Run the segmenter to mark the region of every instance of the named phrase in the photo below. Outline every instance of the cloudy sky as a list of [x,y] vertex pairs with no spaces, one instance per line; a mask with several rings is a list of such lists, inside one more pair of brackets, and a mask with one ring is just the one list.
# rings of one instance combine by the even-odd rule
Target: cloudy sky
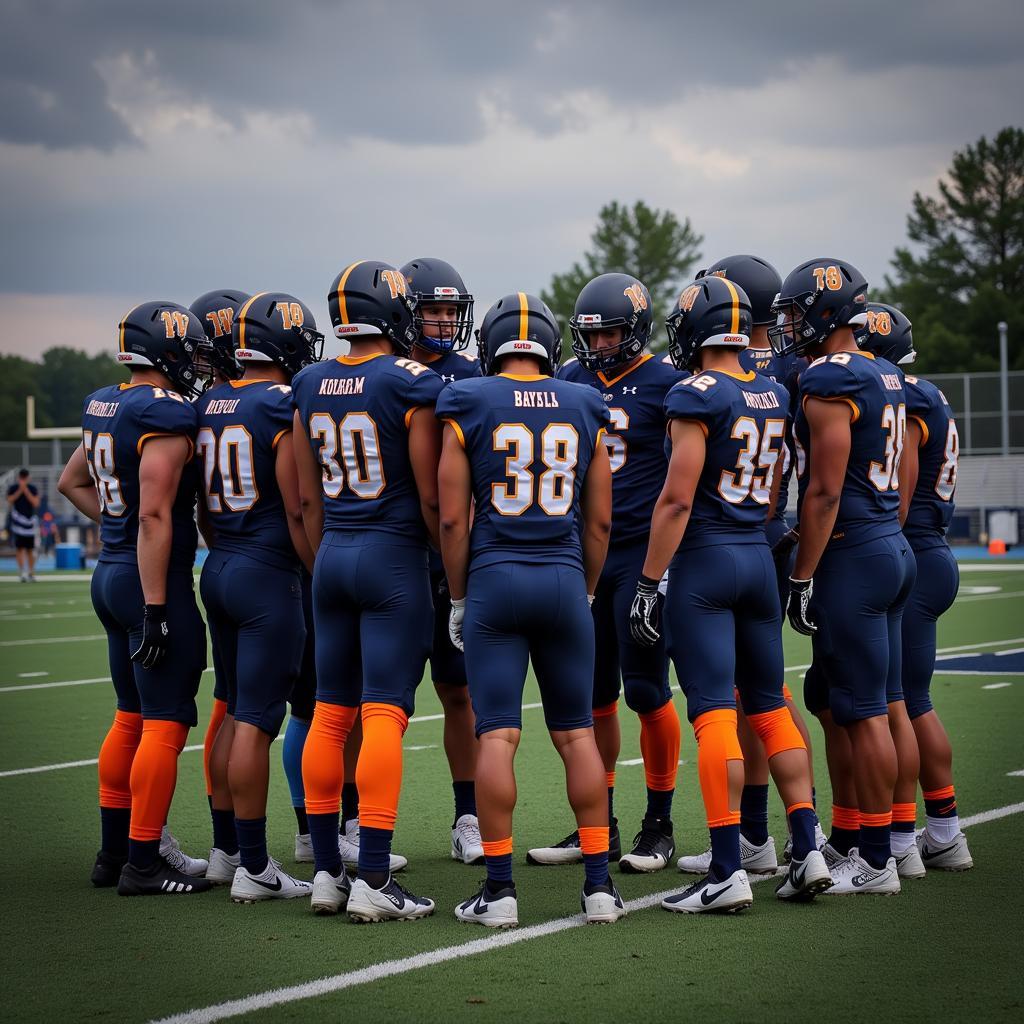
[[954,149],[1020,120],[1024,84],[1024,9],[1019,0],[919,0],[688,2],[361,2],[237,0],[0,0],[0,351],[31,355],[57,342],[99,351],[113,346],[117,319],[144,298],[189,302],[209,288],[281,289],[303,298],[326,325],[326,291],[334,275],[353,259],[439,256],[457,265],[482,306],[511,289],[537,291],[581,254],[603,203],[639,199],[690,217],[704,240],[706,262],[735,251],[759,252],[784,271],[804,259],[829,253],[849,259],[880,283],[915,190],[932,191]]

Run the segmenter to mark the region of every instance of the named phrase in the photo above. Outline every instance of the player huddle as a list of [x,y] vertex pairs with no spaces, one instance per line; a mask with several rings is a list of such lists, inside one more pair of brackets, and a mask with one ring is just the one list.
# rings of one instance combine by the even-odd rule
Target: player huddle
[[[436,906],[395,879],[407,860],[391,850],[403,773],[403,738],[427,662],[445,713],[444,745],[453,781],[452,858],[486,865],[486,882],[453,910],[459,920],[503,928],[519,923],[512,840],[523,689],[531,662],[577,827],[563,841],[527,852],[531,865],[583,862],[582,908],[588,922],[615,922],[627,912],[608,871],[658,872],[675,859],[672,813],[681,735],[667,672],[672,659],[695,736],[711,848],[677,861],[698,880],[661,904],[671,912],[735,912],[753,903],[748,874],[778,871],[767,811],[769,774],[785,803],[789,834],[777,898],[805,902],[818,894],[899,893],[902,879],[973,866],[957,817],[949,742],[929,698],[938,618],[955,600],[959,573],[944,536],[953,510],[959,440],[949,405],[935,386],[904,373],[914,356],[910,322],[896,309],[867,301],[867,281],[842,259],[812,259],[782,279],[764,259],[743,255],[721,260],[684,288],[667,320],[669,357],[652,356],[653,304],[644,283],[619,272],[598,276],[581,291],[570,325],[574,358],[563,365],[561,328],[542,300],[519,291],[503,296],[483,316],[472,357],[473,298],[455,269],[441,260],[351,263],[327,295],[333,329],[351,351],[328,361],[310,308],[286,293],[207,292],[188,308],[164,301],[140,304],[120,321],[117,358],[131,370],[131,382],[100,389],[85,400],[82,443],[65,468],[59,490],[100,526],[103,548],[92,581],[92,601],[107,634],[117,710],[98,757],[101,842],[91,880],[125,895],[199,892],[226,883],[235,902],[307,897],[314,912],[375,921],[428,917]],[[186,856],[166,827],[180,752],[193,725],[207,639],[192,583],[198,528],[210,549],[199,581],[214,656],[215,699],[204,751],[213,840],[208,860]],[[782,615],[814,645],[804,701],[824,730],[833,800],[828,838],[817,822],[808,730],[783,681]],[[619,689],[638,718],[648,803],[638,833],[624,853],[614,809]],[[287,717],[282,756],[298,827],[294,859],[313,862],[313,882],[291,877],[268,852],[265,822],[271,747]],[[786,524],[786,492],[796,470],[799,526]],[[927,828],[915,835],[917,785],[924,789]]]

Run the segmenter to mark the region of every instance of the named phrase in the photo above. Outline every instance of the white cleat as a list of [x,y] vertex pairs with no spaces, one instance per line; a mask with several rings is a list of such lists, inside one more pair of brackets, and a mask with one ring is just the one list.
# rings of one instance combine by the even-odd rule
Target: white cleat
[[314,914],[321,915],[334,915],[346,907],[349,899],[351,888],[351,883],[343,866],[340,873],[337,877],[324,870],[315,874],[311,888],[311,908]]
[[310,834],[295,834],[294,859],[297,863],[313,863],[315,859],[312,847],[311,838]]
[[594,887],[588,894],[586,884],[581,892],[581,907],[586,918],[587,924],[609,924],[614,923],[627,914],[621,896],[609,878],[608,882],[603,885]]
[[477,815],[464,814],[457,819],[451,833],[451,858],[468,865],[484,863],[485,857],[479,827]]
[[[776,874],[778,862],[774,841],[770,835],[766,843],[760,846],[750,843],[740,832],[741,869],[754,874]],[[706,875],[710,872],[712,857],[711,848],[699,855],[679,857],[677,867],[679,872]]]
[[898,875],[902,879],[917,879],[925,877],[926,869],[916,843],[900,854],[894,854]]
[[801,861],[791,861],[786,876],[776,888],[776,896],[781,900],[796,902],[810,901],[814,896],[831,888],[834,882],[821,851],[813,850]]
[[852,848],[849,856],[831,869],[835,884],[826,892],[831,895],[870,894],[893,895],[898,894],[901,889],[895,858],[890,857],[883,868],[874,868],[861,858],[857,849]]
[[733,913],[744,909],[752,905],[753,899],[752,891],[745,871],[740,869],[721,882],[714,881],[708,876],[694,883],[682,892],[668,897],[661,902],[662,908],[673,912],[692,913]]
[[266,870],[255,876],[242,866],[237,869],[230,891],[232,901],[246,904],[273,899],[290,899],[310,896],[312,891],[312,883],[292,877],[282,870],[279,863],[270,857]]
[[435,905],[431,899],[414,895],[403,888],[392,876],[381,889],[375,889],[362,879],[357,878],[352,885],[347,911],[351,920],[358,923],[382,922],[392,920],[412,920],[426,917],[434,913]]
[[178,841],[165,825],[161,835],[159,852],[169,866],[182,873],[194,877],[201,877],[205,875],[208,869],[208,861],[201,858],[193,858],[182,851]]
[[962,832],[958,833],[951,843],[939,843],[930,836],[926,828],[917,838],[917,848],[921,856],[921,861],[926,869],[953,871],[965,871],[973,868],[973,861],[966,838]]
[[[344,833],[339,834],[339,852],[345,867],[354,870],[358,867],[359,847],[359,826],[358,819],[353,819],[345,823]],[[394,853],[390,854],[389,868],[392,873],[402,871],[408,864],[408,858]]]
[[219,885],[232,884],[237,870],[240,866],[240,856],[238,852],[229,855],[219,848],[212,848],[205,877],[214,884]]
[[838,865],[847,859],[847,855],[844,855],[826,841],[824,845],[819,848],[830,871],[834,871]]
[[511,883],[496,893],[490,893],[485,882],[476,895],[457,905],[454,912],[457,919],[462,922],[479,924],[491,928],[509,928],[518,926],[518,908],[515,885]]

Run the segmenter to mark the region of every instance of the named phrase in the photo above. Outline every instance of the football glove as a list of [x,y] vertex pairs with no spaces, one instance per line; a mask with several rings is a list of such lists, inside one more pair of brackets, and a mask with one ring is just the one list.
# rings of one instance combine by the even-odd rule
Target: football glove
[[458,599],[452,598],[448,627],[449,637],[452,644],[458,651],[464,651],[464,645],[462,636],[466,599]]
[[641,575],[638,581],[635,595],[631,606],[629,619],[631,635],[636,642],[644,646],[653,646],[660,638],[660,614],[658,589],[660,581]]
[[790,578],[790,590],[787,603],[787,616],[793,629],[802,635],[811,636],[817,631],[817,625],[811,615],[809,607],[813,592],[813,579],[801,580]]
[[155,669],[168,653],[170,638],[165,605],[145,604],[142,640],[137,650],[131,654],[131,660],[139,663],[147,670]]
[[588,594],[587,597],[588,603],[588,607],[592,608],[596,596],[592,594]]
[[777,573],[788,576],[790,571],[790,559],[793,551],[799,541],[799,528],[793,528],[783,535],[771,548],[771,552],[776,568]]

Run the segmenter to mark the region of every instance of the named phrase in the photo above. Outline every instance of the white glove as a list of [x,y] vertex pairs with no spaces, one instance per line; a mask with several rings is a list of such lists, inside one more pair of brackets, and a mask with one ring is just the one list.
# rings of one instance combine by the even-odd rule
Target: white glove
[[588,607],[592,607],[596,596],[592,594],[588,594],[587,597],[588,603]]
[[462,636],[466,599],[452,599],[448,627],[449,637],[454,647],[460,651],[464,651],[464,645]]

